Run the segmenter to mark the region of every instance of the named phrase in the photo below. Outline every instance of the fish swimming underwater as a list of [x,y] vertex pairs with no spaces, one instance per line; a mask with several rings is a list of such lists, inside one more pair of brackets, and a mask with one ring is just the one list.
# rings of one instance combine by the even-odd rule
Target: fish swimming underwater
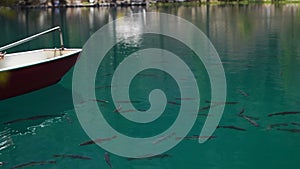
[[259,120],[259,118],[257,117],[255,117],[247,115],[242,115],[244,116],[252,119],[253,120]]
[[17,165],[12,167],[11,169],[21,168],[24,167],[32,166],[43,165],[50,164],[54,164],[57,162],[53,160],[51,161],[33,161]]
[[239,102],[230,101],[222,102],[214,102],[216,101],[213,102],[208,100],[204,101],[207,103],[220,104],[238,104]]
[[286,123],[276,123],[274,124],[269,124],[267,128],[265,129],[270,130],[273,128],[283,126],[287,126],[290,124]]
[[79,146],[83,146],[97,143],[101,143],[107,141],[109,141],[118,137],[115,135],[114,136],[106,138],[100,138],[93,140],[87,141],[79,144],[81,145]]
[[217,128],[225,128],[237,130],[242,131],[246,131],[246,129],[235,126],[217,126]]
[[63,158],[68,158],[79,159],[85,160],[89,160],[93,159],[90,157],[78,155],[70,154],[56,154],[52,156],[58,158],[58,157]]
[[257,117],[255,117],[247,115],[244,114],[245,110],[244,107],[238,114],[238,116],[243,116],[249,118],[253,120],[259,120],[259,118]]
[[122,108],[122,106],[120,105],[112,112],[120,112]]
[[105,152],[104,155],[104,159],[106,163],[107,163],[110,168],[111,169],[112,169],[112,165],[110,160],[110,156],[108,152]]
[[300,129],[287,129],[277,128],[277,130],[290,132],[295,133],[300,133]]
[[152,142],[154,144],[156,144],[167,139],[171,138],[173,136],[177,134],[174,132],[168,135],[163,136],[157,139]]
[[209,110],[208,109],[222,105],[223,104],[218,103],[214,103],[214,104],[203,107],[198,110],[198,112],[205,110]]
[[209,105],[204,107],[203,107],[199,109],[199,112],[205,110],[210,109],[211,106]]
[[43,119],[48,118],[52,118],[64,116],[66,114],[56,114],[52,115],[42,115],[34,116],[26,118],[22,118],[18,119],[5,122],[2,124],[10,124],[24,121],[35,120]]
[[273,124],[267,125],[269,126],[265,129],[269,130],[276,127],[284,126],[288,126],[288,124],[286,123],[277,123]]
[[242,114],[243,115],[238,115],[241,117],[246,120],[253,125],[253,126],[258,127],[259,125],[257,122],[250,118]]
[[241,110],[238,114],[240,117],[245,111],[244,107],[242,110],[241,108]]
[[206,139],[218,138],[215,136],[206,136],[194,135],[192,136],[178,137],[176,137],[176,140],[184,139],[189,140],[197,140],[201,138],[208,138]]
[[180,103],[172,101],[168,101],[167,103],[175,105],[182,105]]
[[198,112],[209,109],[215,107],[222,105],[229,104],[238,104],[238,102],[216,102],[206,101],[206,103],[210,103],[212,105],[210,105],[200,108]]
[[238,92],[244,96],[247,97],[249,96],[247,93],[239,89]]
[[300,123],[292,122],[290,123],[293,125],[300,126]]
[[300,111],[286,111],[288,112],[283,112],[273,113],[268,115],[269,117],[273,116],[282,115],[287,115],[296,114],[300,114]]
[[109,103],[109,101],[101,99],[91,99],[91,101],[94,101],[102,103]]

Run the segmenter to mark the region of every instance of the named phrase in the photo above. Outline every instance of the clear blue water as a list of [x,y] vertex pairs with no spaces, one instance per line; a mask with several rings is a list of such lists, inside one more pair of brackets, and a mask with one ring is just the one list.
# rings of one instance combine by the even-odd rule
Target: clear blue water
[[[132,160],[112,154],[110,156],[113,168],[219,168],[223,169],[244,168],[299,168],[298,160],[300,156],[300,133],[277,130],[278,129],[300,129],[300,114],[268,117],[268,114],[287,111],[299,111],[300,107],[300,44],[300,5],[268,5],[222,6],[179,7],[123,8],[106,8],[42,9],[18,10],[0,9],[1,37],[0,46],[60,24],[63,30],[66,47],[82,47],[91,35],[105,24],[122,16],[128,15],[134,12],[156,11],[174,14],[186,19],[194,24],[204,32],[218,51],[225,70],[227,82],[227,101],[234,101],[239,103],[234,105],[226,105],[220,126],[236,126],[247,130],[243,131],[225,128],[219,128],[213,133],[214,137],[203,144],[199,144],[195,139],[185,139],[175,147],[167,152],[168,157],[147,159]],[[90,140],[80,125],[75,113],[72,100],[72,71],[69,71],[59,83],[38,91],[6,100],[0,102],[0,161],[7,162],[1,168],[10,168],[19,164],[35,161],[43,161],[56,160],[55,164],[36,165],[30,168],[109,168],[104,159],[104,150],[96,145],[79,146],[80,143]],[[164,90],[171,101],[180,96],[175,83],[166,73],[149,70],[140,74],[133,82],[132,98],[141,101],[133,104],[138,108],[146,110],[149,106],[147,99],[150,90],[154,88],[160,88]],[[120,132],[133,136],[146,137],[160,132],[167,128],[176,117],[179,105],[169,104],[163,117],[148,126],[138,126],[109,113],[116,109],[111,103],[103,104],[99,103],[99,107],[106,112],[108,121]],[[110,75],[121,60],[129,53],[143,47],[143,42],[152,37],[138,37],[138,40],[127,39],[116,47],[116,53],[112,53],[103,63],[103,70],[98,72],[95,83],[97,99],[103,99],[110,100],[109,85],[111,79]],[[193,72],[201,86],[201,107],[209,106],[204,100],[210,100],[209,85],[206,72],[200,63],[194,65]],[[59,46],[58,34],[53,34],[10,50],[8,52],[37,49],[37,48]],[[200,115],[188,136],[199,135],[206,117]],[[237,115],[244,107],[246,115],[253,116],[260,126],[256,127]],[[74,154],[91,157],[91,160],[87,160],[68,158],[55,158],[53,154]],[[4,123],[14,120],[42,115],[51,115],[51,117],[32,120],[22,120],[9,124]],[[183,46],[178,47],[179,55],[192,55]],[[268,129],[268,125],[283,123],[286,125]],[[154,39],[150,45],[156,46],[160,39]],[[179,45],[170,41],[170,48]],[[194,63],[191,59],[185,57],[187,63]],[[198,113],[205,114],[209,111],[205,110]]]

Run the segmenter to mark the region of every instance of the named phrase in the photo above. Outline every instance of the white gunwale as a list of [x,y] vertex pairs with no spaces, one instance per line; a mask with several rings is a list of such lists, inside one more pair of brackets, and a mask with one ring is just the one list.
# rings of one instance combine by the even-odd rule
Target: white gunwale
[[[40,64],[53,61],[56,60],[71,56],[75,54],[80,53],[82,49],[76,48],[69,48],[71,49],[64,48],[63,50],[59,49],[41,49],[29,51],[6,54],[3,60],[0,60],[0,72],[23,68]],[[6,62],[12,59],[14,59],[18,60],[18,58],[19,58],[23,60],[26,59],[25,57],[31,54],[36,55],[42,54],[48,51],[53,52],[54,55],[54,51],[55,52],[59,54],[60,51],[66,53],[61,55],[50,57],[51,58],[46,57],[45,59],[45,54],[38,60],[35,59],[33,62],[31,59],[28,59],[28,62],[27,62],[20,64],[13,65],[13,67],[10,63],[6,68],[5,63]]]

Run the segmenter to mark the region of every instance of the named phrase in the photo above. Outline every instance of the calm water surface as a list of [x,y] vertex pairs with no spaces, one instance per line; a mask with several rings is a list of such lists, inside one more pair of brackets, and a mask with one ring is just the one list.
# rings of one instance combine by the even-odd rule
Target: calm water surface
[[[231,6],[172,7],[152,7],[148,9],[136,7],[132,8],[89,8],[12,10],[0,8],[0,18],[1,46],[57,25],[62,25],[66,47],[82,47],[92,34],[107,23],[123,16],[138,12],[153,12],[158,11],[177,15],[191,22],[201,29],[212,42],[219,54],[225,70],[227,81],[227,101],[234,101],[239,103],[226,106],[220,125],[225,126],[237,126],[247,131],[222,128],[216,130],[213,138],[203,144],[198,144],[196,139],[184,140],[174,148],[165,153],[170,156],[162,158],[131,160],[111,154],[111,162],[114,168],[198,168],[238,169],[267,168],[299,168],[300,148],[300,133],[277,130],[280,129],[300,129],[300,114],[268,117],[268,114],[286,111],[300,111],[300,5],[285,5],[281,6],[265,5]],[[7,162],[2,168],[10,168],[16,165],[32,161],[43,161],[56,160],[55,164],[30,167],[32,168],[110,168],[104,161],[104,150],[95,145],[78,146],[89,139],[78,122],[73,106],[71,89],[72,81],[72,70],[57,84],[32,93],[6,100],[0,102],[0,161]],[[117,26],[111,31],[124,40],[111,50],[98,71],[97,78],[95,82],[97,99],[107,99],[110,103],[99,103],[99,107],[106,113],[106,118],[114,128],[127,135],[142,137],[147,137],[164,131],[175,119],[180,105],[168,104],[162,118],[148,126],[132,124],[112,113],[116,107],[111,102],[110,90],[111,75],[120,62],[129,54],[145,46],[162,47],[172,49],[187,63],[191,66],[197,80],[201,94],[201,107],[209,106],[204,100],[210,100],[209,85],[207,74],[201,63],[195,64],[192,58],[193,53],[182,44],[178,44],[171,39],[152,35],[138,36],[130,36],[122,35],[122,30]],[[177,85],[168,74],[154,70],[148,70],[139,74],[132,83],[134,90],[130,92],[137,108],[142,110],[149,108],[148,95],[152,89],[159,88],[165,91],[168,100],[173,101],[180,96]],[[7,51],[11,52],[59,46],[58,34],[53,34]],[[203,110],[200,114],[194,126],[188,136],[199,135],[208,110]],[[74,154],[91,157],[90,160],[54,157],[55,154]],[[237,115],[244,108],[244,114],[252,117],[260,126],[256,127]],[[269,129],[269,125],[279,123],[285,125]],[[48,114],[48,118],[33,119],[29,118]],[[140,17],[136,24],[142,24]]]

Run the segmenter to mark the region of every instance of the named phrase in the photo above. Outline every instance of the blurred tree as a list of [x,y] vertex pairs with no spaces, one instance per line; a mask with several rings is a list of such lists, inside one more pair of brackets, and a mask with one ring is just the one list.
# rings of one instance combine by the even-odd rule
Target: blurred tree
[[0,0],[0,7],[1,5],[5,6],[9,6],[14,5],[18,3],[18,0]]
[[[66,4],[66,0],[58,0],[60,5],[62,4]],[[51,0],[52,5],[54,6],[54,5],[57,0]]]

